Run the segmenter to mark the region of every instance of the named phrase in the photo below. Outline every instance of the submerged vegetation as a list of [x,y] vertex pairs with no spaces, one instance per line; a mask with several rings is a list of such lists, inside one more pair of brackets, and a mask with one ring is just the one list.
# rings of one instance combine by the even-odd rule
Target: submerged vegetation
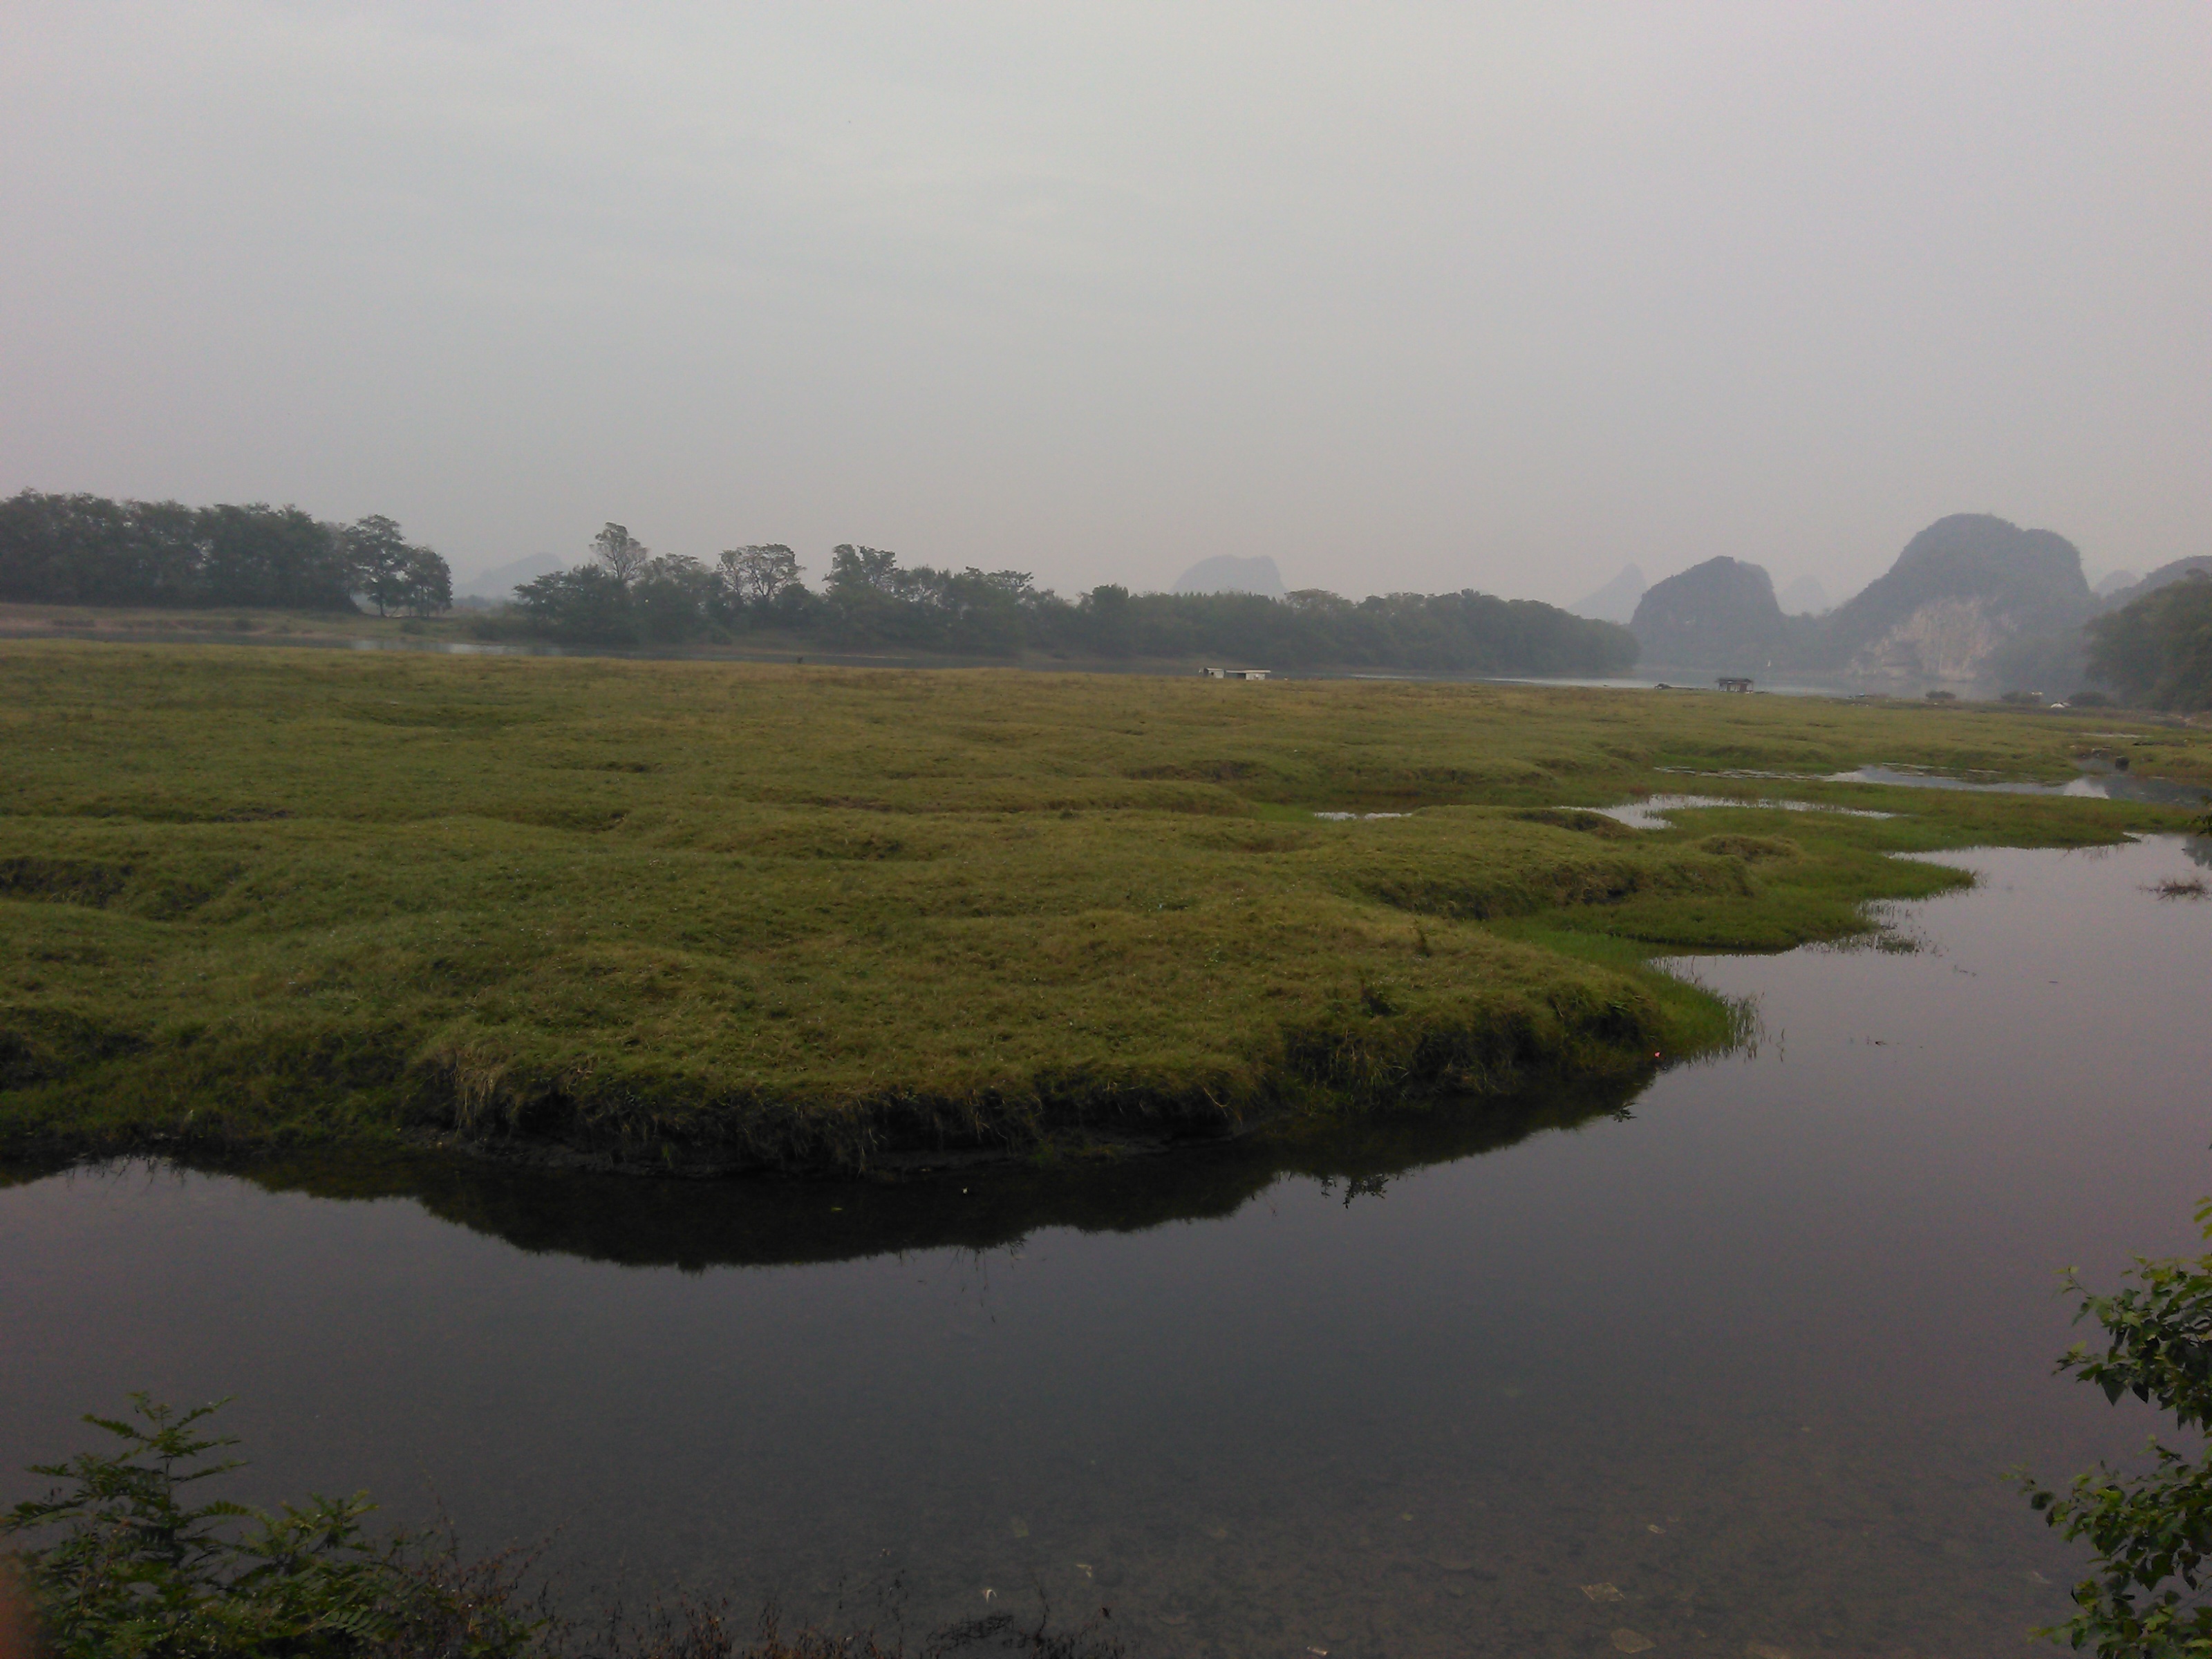
[[[2066,775],[2075,753],[2130,738],[2063,716],[1689,695],[1348,682],[1245,684],[1183,679],[572,660],[441,659],[37,643],[0,648],[7,804],[0,836],[0,1144],[18,1151],[428,1141],[547,1150],[649,1169],[884,1164],[1013,1148],[1079,1152],[1293,1116],[1508,1091],[1558,1074],[1632,1082],[1669,1058],[1729,1041],[1732,1011],[1647,964],[1668,951],[1780,947],[1864,929],[1863,900],[1937,891],[1956,872],[1887,854],[1996,840],[2084,844],[2184,817],[2146,805],[1885,790],[1818,775],[1873,761]],[[1892,818],[1745,807],[1680,811],[1658,830],[1632,830],[1588,808],[1684,781],[1703,791],[1883,806]],[[2136,769],[2203,777],[2212,744],[2166,730]]]

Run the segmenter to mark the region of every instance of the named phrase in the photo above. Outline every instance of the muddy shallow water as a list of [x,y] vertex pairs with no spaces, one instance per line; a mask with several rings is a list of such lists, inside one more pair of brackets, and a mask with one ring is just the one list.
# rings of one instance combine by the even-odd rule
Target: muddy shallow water
[[2206,848],[2168,837],[2101,853],[1976,852],[1978,888],[1890,912],[1919,950],[1821,950],[1682,964],[1717,990],[1759,998],[1765,1033],[1755,1053],[1667,1073],[1634,1100],[1553,1097],[1135,1162],[1103,1173],[1006,1170],[896,1188],[741,1182],[677,1186],[433,1164],[301,1165],[240,1176],[145,1168],[19,1177],[0,1196],[0,1502],[33,1489],[14,1469],[86,1443],[73,1418],[142,1388],[177,1401],[235,1395],[227,1416],[255,1458],[246,1496],[369,1487],[402,1519],[442,1502],[477,1543],[558,1532],[572,1586],[711,1584],[805,1615],[901,1607],[909,1630],[1046,1597],[1063,1619],[1104,1606],[1135,1651],[1178,1654],[1611,1654],[1624,1631],[1668,1655],[2015,1653],[2029,1625],[2063,1615],[2074,1554],[2055,1542],[2001,1478],[2022,1461],[2050,1477],[2139,1447],[2150,1418],[2049,1374],[2072,1332],[2054,1278],[2069,1262],[2108,1282],[2131,1251],[2185,1248],[2191,1202],[2212,1187],[2211,902],[2158,896],[2158,882],[2208,876]]

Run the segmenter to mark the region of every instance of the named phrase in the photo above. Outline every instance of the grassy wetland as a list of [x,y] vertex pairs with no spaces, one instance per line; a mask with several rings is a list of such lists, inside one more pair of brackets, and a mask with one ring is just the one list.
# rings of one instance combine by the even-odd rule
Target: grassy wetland
[[[2089,754],[2127,755],[2136,775],[2212,779],[2212,733],[2101,715],[1493,685],[1283,682],[580,659],[469,659],[18,641],[0,645],[0,1148],[13,1152],[465,1143],[657,1169],[878,1167],[1007,1149],[1057,1158],[1284,1118],[1502,1094],[1543,1077],[1624,1079],[1729,1040],[1730,1009],[1649,965],[1670,951],[1769,950],[1865,930],[1864,902],[1936,891],[1957,872],[1887,855],[1976,843],[2088,844],[2187,821],[2174,807],[1819,782],[1819,775],[1875,763],[2063,779]],[[1633,830],[1583,809],[1669,790],[1880,810],[1891,817],[1757,807],[1683,811],[1661,829]]]

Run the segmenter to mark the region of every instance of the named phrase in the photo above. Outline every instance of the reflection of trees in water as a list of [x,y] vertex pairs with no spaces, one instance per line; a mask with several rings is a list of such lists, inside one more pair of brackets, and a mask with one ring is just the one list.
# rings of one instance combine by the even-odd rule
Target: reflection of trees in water
[[[1357,1197],[1381,1198],[1387,1196],[1388,1177],[1381,1175],[1364,1176],[1354,1175],[1345,1178],[1341,1203],[1347,1209]],[[1319,1190],[1326,1195],[1334,1195],[1337,1189],[1337,1179],[1334,1176],[1324,1175],[1318,1178]]]
[[64,1159],[15,1161],[0,1164],[0,1192],[18,1185],[25,1185],[58,1173],[70,1167],[70,1160]]
[[1389,1178],[1420,1167],[1498,1151],[1547,1129],[1565,1129],[1619,1115],[1640,1085],[1589,1085],[1511,1097],[1469,1099],[1399,1115],[1278,1127],[1240,1140],[1095,1164],[1000,1166],[882,1182],[761,1177],[690,1182],[552,1171],[431,1155],[307,1158],[234,1168],[228,1171],[273,1191],[295,1191],[333,1200],[410,1197],[435,1216],[534,1253],[555,1252],[636,1267],[777,1266],[948,1249],[972,1252],[1004,1249],[1044,1228],[1132,1232],[1178,1221],[1229,1216],[1283,1178],[1310,1177],[1346,1199],[1382,1196]]
[[2182,845],[2185,854],[2193,863],[2212,869],[2212,835],[2192,835],[2183,838]]

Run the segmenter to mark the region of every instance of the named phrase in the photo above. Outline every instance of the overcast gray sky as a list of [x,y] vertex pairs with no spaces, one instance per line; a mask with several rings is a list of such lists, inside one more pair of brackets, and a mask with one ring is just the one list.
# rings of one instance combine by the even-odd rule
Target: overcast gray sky
[[892,547],[911,562],[1031,569],[1048,586],[1162,585],[1209,553],[1273,554],[1290,583],[1365,592],[1467,586],[1566,601],[1633,559],[1653,579],[1721,552],[1854,589],[1936,515],[1983,509],[2070,535],[2094,574],[2212,550],[2212,6],[2173,4],[1632,4],[756,3],[9,0],[0,7],[0,487],[295,502],[331,518],[386,511],[468,571],[540,550],[574,555],[608,518],[665,552],[785,540],[817,572],[837,540]]

